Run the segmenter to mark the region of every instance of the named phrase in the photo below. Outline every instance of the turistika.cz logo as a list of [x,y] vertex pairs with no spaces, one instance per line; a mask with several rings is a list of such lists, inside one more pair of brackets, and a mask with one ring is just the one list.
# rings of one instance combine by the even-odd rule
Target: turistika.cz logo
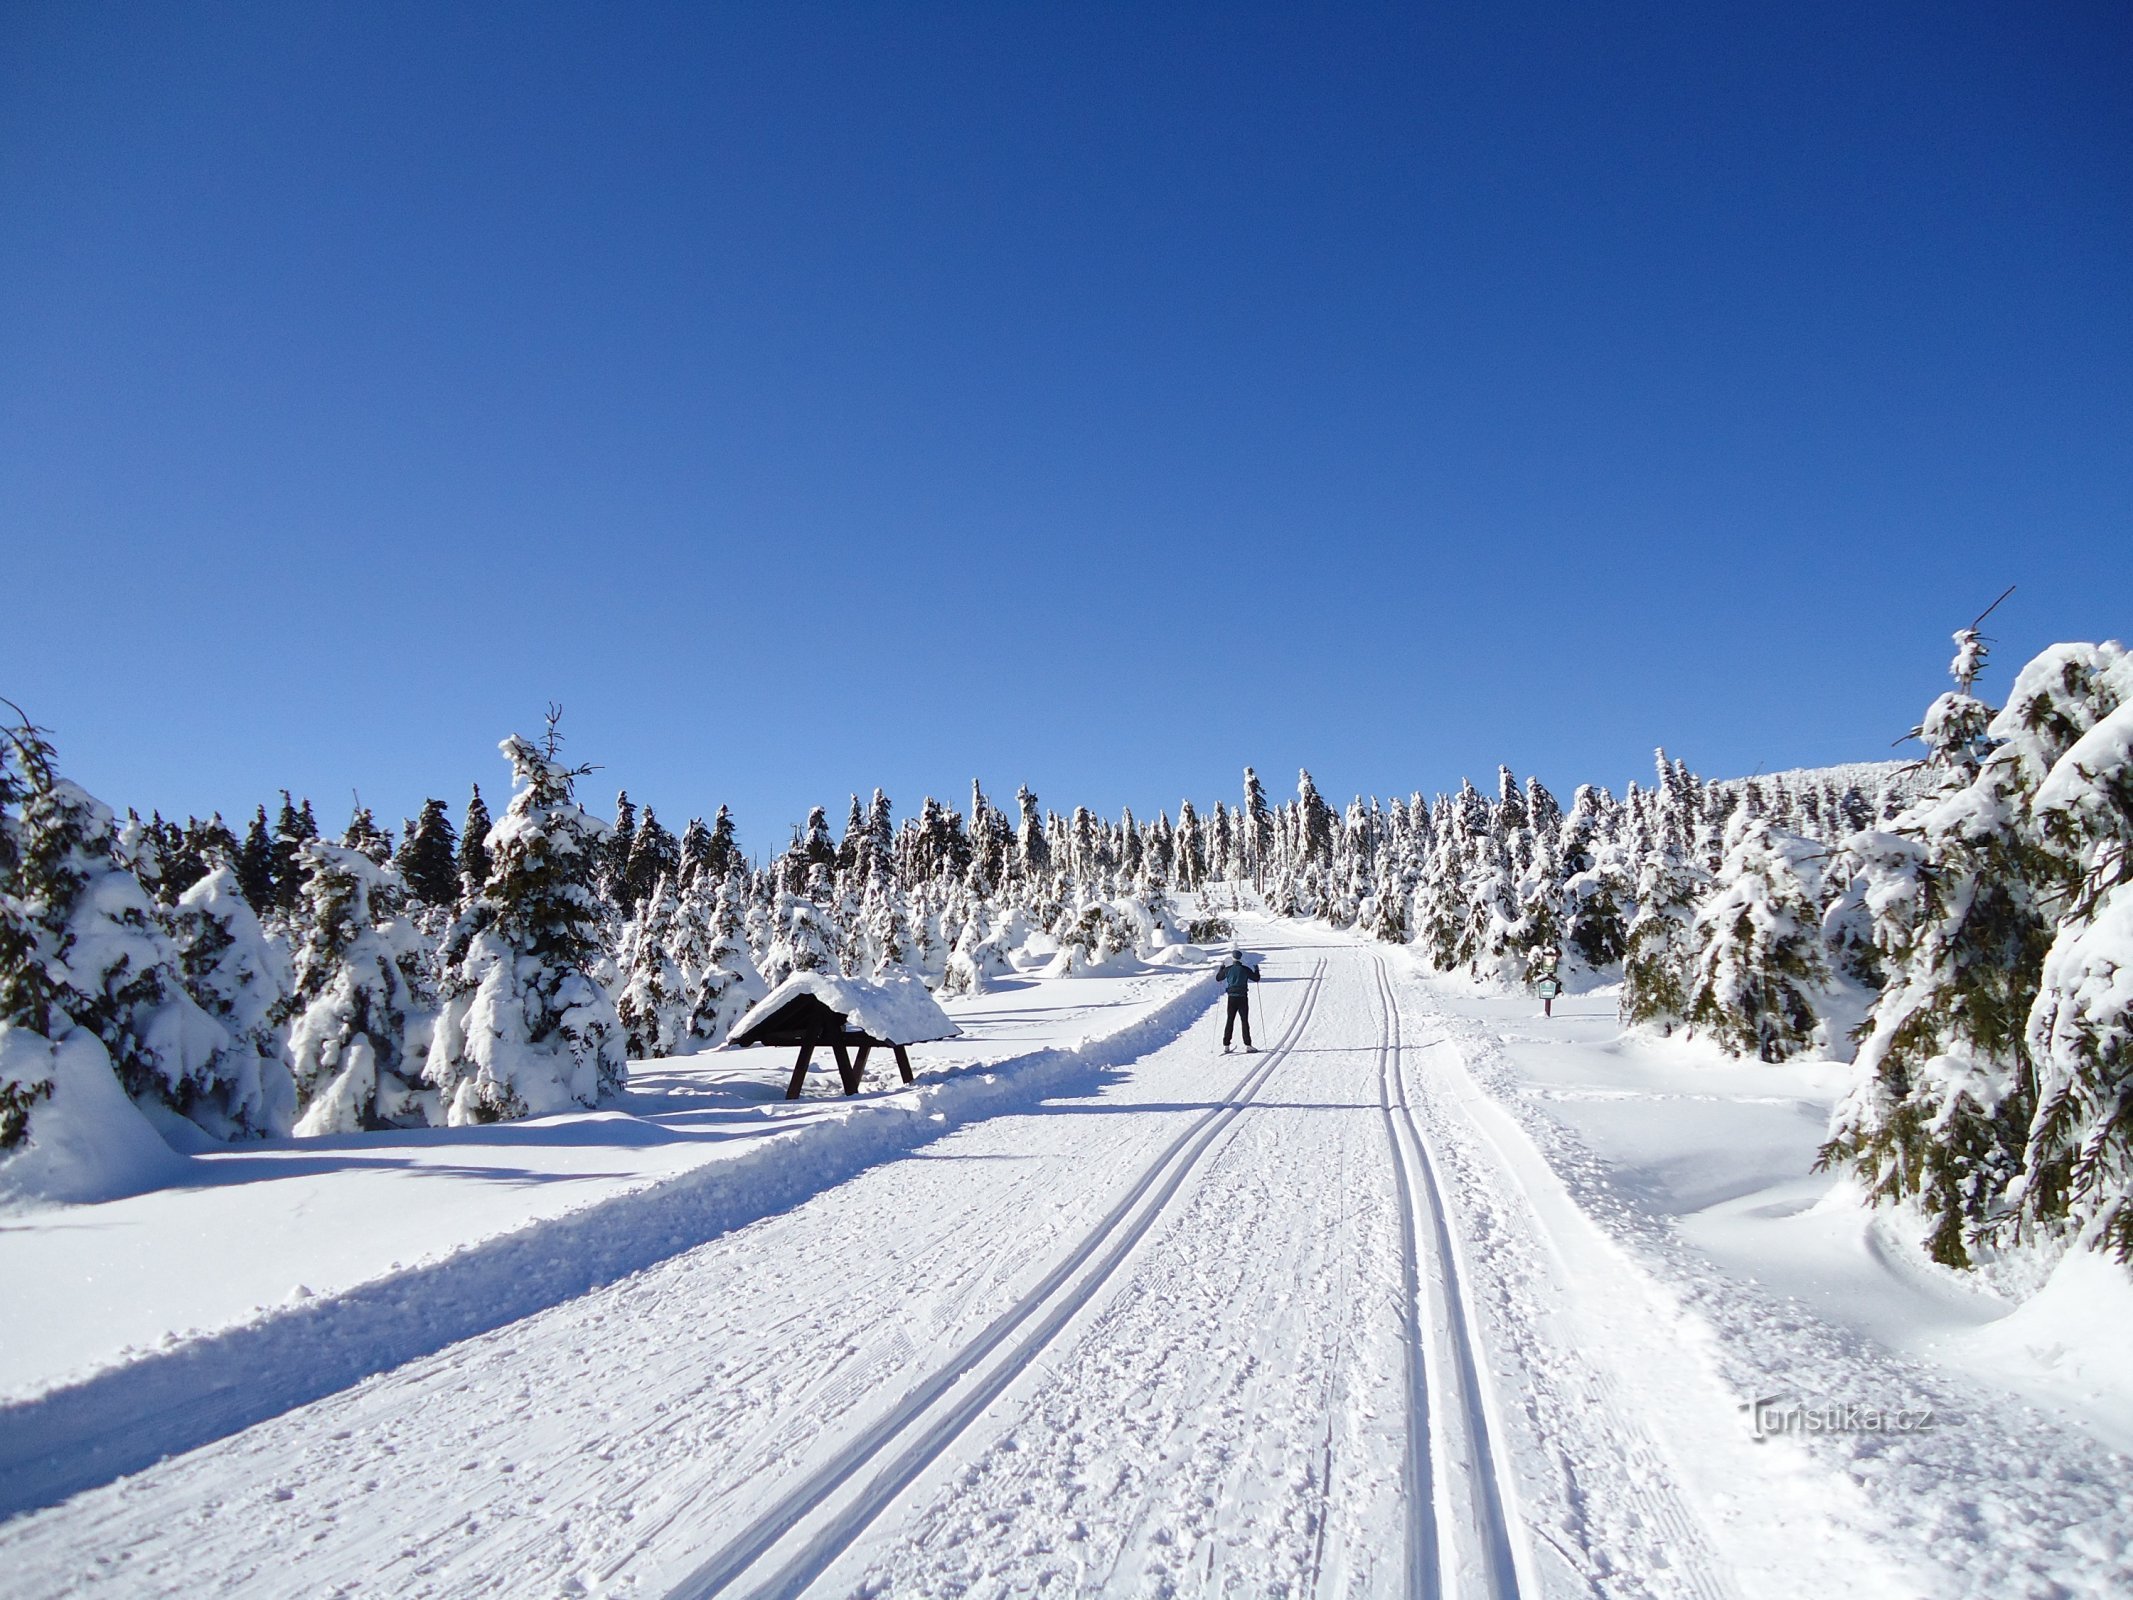
[[1748,1415],[1752,1436],[1759,1442],[1767,1438],[1790,1435],[1851,1434],[1911,1434],[1931,1430],[1939,1424],[1932,1407],[1886,1407],[1862,1403],[1831,1403],[1815,1405],[1773,1397],[1750,1401],[1739,1408]]

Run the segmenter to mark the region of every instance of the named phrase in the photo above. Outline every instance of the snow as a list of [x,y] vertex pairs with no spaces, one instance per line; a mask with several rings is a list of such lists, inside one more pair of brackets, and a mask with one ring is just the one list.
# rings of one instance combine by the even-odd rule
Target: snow
[[[186,1166],[119,1084],[102,1043],[85,1029],[73,1029],[55,1042],[29,1031],[0,1025],[0,1082],[50,1083],[52,1093],[32,1107],[26,1145],[0,1164],[0,1213],[59,1203],[81,1204],[112,1200],[180,1180]],[[0,1271],[12,1290],[10,1303],[19,1317],[50,1312],[38,1301],[33,1285]],[[41,1231],[26,1227],[7,1238],[34,1237]]]
[[[541,1226],[720,1164],[750,1159],[755,1166],[720,1182],[760,1181],[764,1166],[797,1167],[809,1182],[826,1181],[879,1154],[937,1134],[989,1103],[993,1090],[1117,1056],[1180,1004],[1193,1012],[1215,998],[1194,979],[1160,971],[1131,978],[1004,982],[991,994],[952,1002],[959,1037],[911,1048],[918,1085],[889,1087],[895,1069],[872,1068],[871,1089],[848,1101],[823,1084],[795,1104],[781,1100],[789,1064],[760,1051],[717,1052],[633,1065],[628,1093],[612,1107],[494,1125],[256,1141],[181,1158],[161,1141],[100,1060],[101,1080],[80,1067],[80,1092],[35,1108],[33,1140],[81,1126],[80,1150],[130,1151],[126,1164],[83,1162],[80,1188],[48,1198],[102,1199],[165,1184],[177,1187],[89,1210],[61,1209],[0,1232],[0,1275],[17,1291],[0,1300],[0,1402],[22,1400],[275,1315],[299,1281],[322,1300],[392,1281],[404,1293],[426,1273],[509,1238],[533,1249]],[[0,1168],[31,1199],[39,1166],[25,1153]],[[91,1140],[81,1104],[110,1119],[128,1137]],[[892,1132],[866,1129],[867,1112],[887,1108]]]
[[[1907,1228],[1810,1164],[1849,1069],[1831,1061],[1737,1062],[1702,1042],[1624,1036],[1608,989],[1537,1005],[1418,972],[1412,952],[1247,912],[1238,933],[1266,957],[1261,1056],[1221,1057],[1208,968],[1032,981],[949,1002],[963,1037],[914,1049],[920,1083],[785,1104],[760,1052],[719,1052],[636,1066],[618,1108],[484,1127],[261,1142],[192,1159],[192,1187],[18,1216],[0,1239],[0,1379],[0,1554],[11,1592],[701,1594],[1231,1593],[1945,1597],[2122,1595],[2133,1582],[2133,1473],[2123,1335],[2133,1293],[2115,1265],[2074,1254],[2023,1308],[1906,1247]],[[1754,1435],[1755,1403],[1930,1409],[1925,1432]]]
[[812,995],[846,1018],[849,1025],[887,1043],[907,1045],[955,1038],[958,1027],[922,982],[909,974],[891,973],[871,983],[817,969],[792,973],[743,1016],[732,1032],[739,1037],[800,995]]

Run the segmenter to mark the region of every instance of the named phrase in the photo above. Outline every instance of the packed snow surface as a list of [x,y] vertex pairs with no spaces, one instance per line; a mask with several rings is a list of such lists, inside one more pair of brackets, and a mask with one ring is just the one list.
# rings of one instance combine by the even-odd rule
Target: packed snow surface
[[874,983],[817,970],[793,972],[741,1018],[732,1035],[741,1037],[799,995],[812,995],[846,1018],[849,1024],[883,1042],[905,1045],[956,1038],[958,1027],[921,981],[907,974],[895,974]]
[[[1239,931],[1266,954],[1257,1055],[1223,1055],[1209,971],[1045,980],[951,1004],[967,1038],[919,1052],[920,1084],[782,1105],[751,1052],[637,1065],[624,1107],[497,1128],[269,1146],[212,1186],[16,1215],[0,1238],[7,1339],[14,1402],[0,1414],[0,1562],[9,1594],[874,1595],[2109,1596],[2133,1587],[2123,1272],[2077,1257],[2022,1311],[1924,1262],[1809,1163],[1844,1074],[1828,1063],[1729,1063],[1707,1047],[1624,1039],[1607,993],[1565,996],[1556,1011],[1419,975],[1407,953],[1313,926],[1244,917]],[[100,1317],[251,1266],[310,1295],[132,1350],[96,1350]],[[120,1272],[145,1238],[165,1257],[141,1294],[80,1292],[69,1274]],[[392,1273],[353,1236],[376,1231],[404,1251],[424,1228],[459,1246]]]

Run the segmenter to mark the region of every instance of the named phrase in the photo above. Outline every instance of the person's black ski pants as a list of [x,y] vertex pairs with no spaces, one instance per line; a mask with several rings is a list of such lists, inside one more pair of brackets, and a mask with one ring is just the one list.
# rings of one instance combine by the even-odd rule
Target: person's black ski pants
[[1250,1022],[1248,994],[1241,993],[1228,996],[1228,1008],[1224,1034],[1224,1048],[1230,1048],[1233,1032],[1240,1019],[1243,1026],[1243,1042],[1247,1049],[1253,1048]]

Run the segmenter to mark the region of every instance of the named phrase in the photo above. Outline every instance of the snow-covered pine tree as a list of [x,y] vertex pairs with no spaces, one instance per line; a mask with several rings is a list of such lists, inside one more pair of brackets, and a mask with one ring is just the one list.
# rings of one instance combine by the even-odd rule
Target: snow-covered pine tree
[[[33,1030],[56,1043],[71,1025],[97,1035],[123,1088],[143,1107],[187,1115],[208,1132],[264,1131],[269,1116],[249,1052],[235,1048],[228,1032],[195,1001],[184,985],[181,958],[145,889],[116,859],[117,823],[112,812],[76,785],[57,776],[50,742],[25,720],[5,733],[15,755],[20,808],[12,829],[8,941],[18,945],[27,934],[31,953],[12,957],[10,1012],[42,1009],[47,1026]],[[41,978],[25,970],[32,962],[44,968]]]
[[711,833],[700,817],[690,817],[679,840],[679,882],[684,889],[701,878],[707,878],[708,884],[715,885],[722,880],[723,873],[707,875],[712,853]]
[[279,1019],[293,979],[285,953],[268,939],[231,866],[223,862],[192,884],[180,897],[168,920],[179,953],[183,983],[195,1001],[224,1027],[230,1039],[226,1073],[232,1086],[228,1099],[247,1109],[239,1122],[221,1130],[227,1137],[243,1132],[283,1135],[291,1130],[297,1113],[295,1085],[285,1060]]
[[1765,1062],[1782,1062],[1822,1044],[1815,994],[1831,981],[1820,938],[1820,916],[1810,879],[1810,842],[1777,832],[1744,808],[1737,816],[1716,887],[1697,912],[1693,926],[1695,950],[1690,969],[1684,1017],[1692,1032],[1711,1038],[1734,1055],[1753,1054]]
[[630,893],[630,859],[635,846],[638,810],[625,791],[618,789],[615,802],[615,816],[601,850],[596,885],[599,896],[625,918],[635,913],[635,902]]
[[850,795],[847,820],[844,833],[836,848],[836,870],[841,877],[851,878],[864,850],[865,814],[858,796],[855,792]]
[[992,803],[973,779],[970,831],[974,865],[981,874],[986,893],[991,894],[1007,883],[1013,874],[1016,843],[1014,826],[1000,809]]
[[[824,808],[816,807],[810,809],[805,826],[794,826],[789,845],[773,866],[782,889],[791,894],[808,894],[811,881],[818,878],[814,868],[834,866],[835,846],[829,835]],[[780,913],[781,926],[786,918]]]
[[217,812],[204,822],[190,817],[171,856],[171,886],[177,897],[218,867],[236,867],[240,852],[239,842]]
[[766,978],[773,987],[796,972],[820,970],[835,973],[839,965],[832,940],[823,925],[820,910],[810,896],[787,889],[780,892],[776,901],[774,935],[761,967]]
[[865,968],[860,975],[874,980],[884,974],[904,969],[911,952],[911,931],[902,893],[885,861],[867,882],[860,913],[858,943]]
[[[660,876],[640,901],[629,941],[629,959],[616,1005],[630,1059],[662,1058],[681,1052],[689,1038],[692,1007],[687,981],[671,953],[677,938],[680,907],[671,877]],[[646,810],[646,829],[651,825],[650,808]],[[639,829],[640,845],[646,830]]]
[[1018,787],[1017,857],[1020,875],[1027,880],[1040,879],[1051,870],[1050,855],[1037,796],[1024,785]]
[[[2051,909],[2065,886],[2027,818],[2031,798],[2066,751],[2108,712],[2096,694],[2112,663],[2107,648],[2062,644],[2045,651],[2018,674],[2006,709],[1980,727],[1971,695],[1942,695],[1917,730],[1940,783],[1881,831],[1864,833],[1848,846],[1859,857],[1887,979],[1862,1035],[1854,1088],[1837,1109],[1820,1161],[1850,1170],[1877,1203],[1913,1202],[1926,1214],[1928,1251],[1946,1266],[1971,1266],[1975,1248],[2018,1214],[2038,1095],[2028,1029],[2052,935]],[[1981,742],[1996,742],[1980,762]]]
[[294,912],[300,901],[305,879],[303,846],[320,837],[308,797],[298,806],[287,790],[282,790],[282,807],[275,826],[273,845],[275,908],[285,913]]
[[1245,841],[1248,868],[1255,877],[1271,870],[1274,841],[1273,815],[1264,787],[1251,765],[1243,769]]
[[260,806],[248,828],[236,864],[240,889],[256,914],[265,916],[275,905],[274,883],[275,864],[272,840],[264,807]]
[[1580,785],[1558,831],[1561,868],[1568,874],[1563,887],[1565,947],[1594,972],[1603,971],[1622,961],[1627,949],[1628,904],[1634,884],[1622,845],[1613,834],[1618,821],[1608,794],[1590,785]]
[[1560,824],[1559,816],[1544,830],[1532,829],[1529,857],[1515,890],[1518,917],[1504,938],[1504,978],[1524,985],[1540,970],[1553,970],[1564,946],[1563,883],[1556,856],[1555,837]]
[[371,811],[358,801],[341,843],[346,848],[355,849],[376,864],[383,866],[391,861],[393,853],[391,836],[378,826]]
[[428,1078],[441,1092],[446,1120],[453,1125],[514,1118],[594,1105],[602,1094],[620,1091],[627,1068],[623,1032],[612,1003],[587,970],[599,952],[600,911],[594,888],[607,827],[578,806],[572,790],[579,771],[557,759],[553,722],[545,749],[514,734],[499,746],[513,769],[516,790],[506,813],[486,840],[492,868],[450,945],[445,1002],[428,1056]]
[[427,798],[419,815],[406,833],[395,863],[413,899],[426,906],[444,908],[456,905],[459,895],[457,839],[443,800]]
[[657,818],[654,808],[648,804],[642,808],[627,860],[625,879],[627,904],[634,913],[653,892],[663,878],[672,884],[678,881],[680,869],[679,841]]
[[1205,851],[1204,834],[1196,811],[1189,799],[1181,800],[1179,816],[1174,835],[1174,882],[1187,891],[1197,890],[1206,879],[1208,868]]
[[478,894],[487,881],[491,864],[487,842],[492,826],[490,814],[477,784],[474,784],[464,812],[459,844],[458,866],[462,896],[469,897]]
[[2057,760],[2033,799],[2031,814],[2038,838],[2062,885],[2059,916],[2025,1032],[2037,1076],[2036,1106],[2025,1154],[2025,1175],[2017,1200],[2022,1226],[2033,1234],[2088,1236],[2125,1264],[2133,1265],[2133,659],[2114,646],[2103,646],[2092,666],[2096,707],[2118,701]]
[[714,1048],[725,1041],[734,1025],[770,988],[752,958],[737,897],[737,877],[720,886],[711,922],[711,940],[702,965],[687,974],[689,1005],[688,1031],[696,1049]]
[[1667,802],[1684,791],[1673,785],[1675,775],[1662,749],[1657,754],[1659,783],[1650,843],[1640,851],[1635,897],[1636,910],[1625,935],[1624,972],[1619,1011],[1624,1024],[1654,1028],[1668,1034],[1685,1020],[1688,1008],[1690,976],[1697,946],[1693,922],[1710,880],[1691,849],[1695,817],[1687,805]]
[[[49,757],[41,739],[25,746],[25,737],[35,740],[35,733],[19,715],[24,729],[0,741],[0,1158],[19,1148],[27,1141],[35,1108],[55,1093],[49,1042],[54,1030],[58,987],[48,963],[40,928],[21,895],[22,831],[16,812],[29,791],[22,765]],[[8,1043],[12,1032],[37,1036]]]
[[1330,864],[1333,852],[1334,815],[1321,797],[1308,771],[1299,768],[1298,787],[1298,804],[1302,833],[1300,841],[1302,864]]
[[295,979],[286,1006],[289,1064],[295,1080],[299,1112],[295,1132],[309,1137],[427,1120],[420,1070],[427,1021],[409,978],[426,954],[411,925],[400,917],[406,889],[396,870],[358,849],[313,842],[304,847],[305,887],[296,922]]
[[708,850],[703,865],[703,873],[709,881],[722,884],[741,862],[736,845],[735,827],[728,807],[722,804],[716,812],[711,826]]

